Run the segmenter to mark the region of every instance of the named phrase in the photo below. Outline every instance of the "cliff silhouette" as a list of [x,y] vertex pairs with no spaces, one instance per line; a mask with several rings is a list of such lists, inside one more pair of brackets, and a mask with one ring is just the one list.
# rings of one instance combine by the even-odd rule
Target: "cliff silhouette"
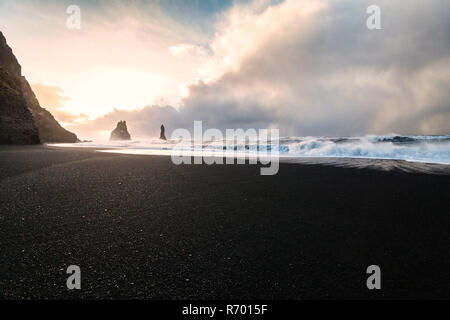
[[60,125],[49,111],[41,107],[37,99],[28,82],[21,72],[21,67],[12,50],[7,43],[6,39],[0,30],[0,144],[34,144],[50,142],[71,143],[78,142],[77,136],[73,133],[66,130]]

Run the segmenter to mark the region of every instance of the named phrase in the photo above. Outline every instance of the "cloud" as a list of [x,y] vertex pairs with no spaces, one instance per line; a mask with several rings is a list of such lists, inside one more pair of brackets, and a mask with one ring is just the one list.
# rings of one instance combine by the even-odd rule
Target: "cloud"
[[[221,1],[207,5],[194,1],[190,3],[176,0],[160,1],[161,0],[124,2],[118,1],[79,1],[75,4],[81,8],[81,30],[69,30],[66,26],[67,15],[66,10],[69,3],[54,0],[44,1],[25,0],[21,1],[6,0],[0,2],[0,28],[5,34],[23,68],[23,74],[33,83],[52,83],[62,87],[71,100],[64,103],[65,110],[75,114],[81,112],[93,117],[118,109],[137,109],[163,98],[166,103],[177,105],[184,94],[184,86],[200,77],[198,70],[203,64],[203,58],[199,56],[202,51],[208,51],[206,45],[213,29],[209,26],[214,10],[221,10],[225,8]],[[175,57],[169,53],[169,48],[178,46],[184,43],[189,47],[188,54]],[[192,20],[196,17],[201,17],[197,23]]]
[[450,12],[450,3],[437,0],[428,1],[424,8],[422,1],[409,1],[407,7],[400,1],[378,1],[382,14],[382,30],[371,31],[366,28],[366,9],[371,3],[367,1],[355,1],[287,0],[280,4],[268,7],[262,11],[240,10],[231,10],[221,23],[219,31],[211,45],[216,61],[225,55],[231,62],[217,79],[189,87],[190,95],[184,102],[184,108],[179,110],[188,119],[196,118],[205,120],[209,126],[222,127],[242,126],[247,127],[271,126],[280,128],[283,134],[298,135],[352,135],[393,132],[408,134],[437,134],[450,132],[450,95],[447,89],[450,84],[450,23],[448,19]]
[[207,49],[203,47],[198,45],[186,44],[179,44],[181,45],[171,46],[169,47],[169,51],[172,55],[176,57],[179,56],[190,56],[199,59],[203,59],[209,55],[209,53]]
[[444,134],[450,132],[450,31],[450,2],[437,0],[422,1],[412,0],[407,2],[382,0],[376,2],[381,7],[382,30],[368,30],[366,26],[366,9],[373,2],[364,0],[302,0],[266,1],[256,0],[248,4],[238,3],[218,16],[212,38],[205,42],[186,37],[165,47],[167,55],[179,60],[176,69],[182,69],[187,66],[198,71],[190,73],[191,83],[188,87],[189,94],[181,102],[181,106],[160,106],[153,104],[134,111],[115,110],[97,119],[77,126],[82,133],[105,136],[119,120],[126,120],[134,137],[157,136],[161,122],[166,125],[168,132],[179,127],[191,128],[193,120],[203,120],[206,127],[227,128],[255,128],[278,127],[283,135],[354,135],[386,133],[415,134]]
[[50,111],[55,118],[59,121],[66,123],[77,121],[84,121],[88,119],[88,116],[84,114],[73,114],[64,110],[64,105],[66,102],[71,100],[71,98],[66,96],[63,89],[58,86],[54,85],[48,85],[40,83],[35,83],[30,85],[40,103],[40,105]]

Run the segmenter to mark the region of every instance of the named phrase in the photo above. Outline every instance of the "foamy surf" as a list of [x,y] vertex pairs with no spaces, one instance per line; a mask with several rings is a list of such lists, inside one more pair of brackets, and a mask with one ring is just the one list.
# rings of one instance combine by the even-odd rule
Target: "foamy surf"
[[[261,149],[278,149],[280,158],[345,158],[391,160],[401,160],[413,162],[428,163],[450,165],[450,135],[431,136],[369,135],[361,137],[342,137],[338,138],[320,137],[289,137],[281,138],[278,144],[258,145],[254,142],[250,142],[244,145],[231,145],[231,150],[224,147],[223,141],[212,141],[194,144],[184,142],[183,149],[185,154],[196,156],[206,152],[208,156],[228,156],[239,155],[256,156]],[[170,155],[173,149],[178,146],[179,141],[162,141],[157,139],[124,142],[87,142],[72,144],[51,144],[52,146],[75,147],[85,147],[103,149],[99,151],[130,154],[153,155]]]

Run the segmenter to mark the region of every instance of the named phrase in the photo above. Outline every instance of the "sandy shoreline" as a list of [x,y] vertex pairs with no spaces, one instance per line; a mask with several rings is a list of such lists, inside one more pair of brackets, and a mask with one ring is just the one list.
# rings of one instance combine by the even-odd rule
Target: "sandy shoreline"
[[[0,147],[0,220],[1,230],[0,297],[8,299],[25,298],[63,298],[239,299],[402,298],[448,298],[450,294],[450,255],[448,251],[450,223],[449,206],[450,178],[443,175],[347,168],[308,164],[281,164],[276,176],[259,176],[259,166],[251,165],[220,166],[194,165],[174,166],[168,157],[126,155],[95,152],[88,149],[38,147]],[[67,291],[65,268],[71,264],[80,265],[82,272],[82,291]],[[382,291],[367,291],[365,268],[376,263],[382,268]]]

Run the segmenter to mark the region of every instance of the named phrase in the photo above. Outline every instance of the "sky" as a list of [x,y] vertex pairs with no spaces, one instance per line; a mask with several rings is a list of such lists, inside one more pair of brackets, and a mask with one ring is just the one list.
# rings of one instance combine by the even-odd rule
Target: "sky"
[[[450,134],[450,2],[445,0],[242,0],[76,1],[2,0],[0,4],[0,28],[22,66],[22,71],[31,84],[42,106],[50,110],[63,125],[83,139],[106,139],[118,120],[126,120],[133,137],[143,138],[157,135],[160,124],[164,123],[169,133],[176,128],[191,128],[194,120],[203,120],[204,126],[223,130],[229,128],[279,128],[282,135],[351,136],[369,134]],[[81,11],[81,30],[69,30],[66,25],[69,15],[65,12],[69,5],[77,5]],[[381,30],[369,30],[366,23],[370,15],[365,10],[374,3],[381,9]]]

